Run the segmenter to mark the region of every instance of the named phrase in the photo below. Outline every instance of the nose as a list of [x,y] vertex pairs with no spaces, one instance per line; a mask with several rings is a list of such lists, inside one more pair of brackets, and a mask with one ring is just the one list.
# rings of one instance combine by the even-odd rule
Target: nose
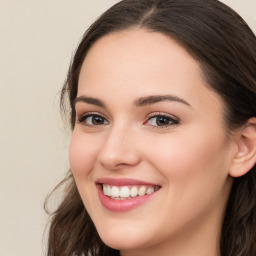
[[140,162],[140,154],[137,147],[136,138],[135,132],[128,128],[123,128],[117,125],[117,126],[112,128],[106,135],[105,140],[101,149],[98,155],[98,160],[101,165],[105,168],[111,170],[115,170],[128,167],[135,166]]

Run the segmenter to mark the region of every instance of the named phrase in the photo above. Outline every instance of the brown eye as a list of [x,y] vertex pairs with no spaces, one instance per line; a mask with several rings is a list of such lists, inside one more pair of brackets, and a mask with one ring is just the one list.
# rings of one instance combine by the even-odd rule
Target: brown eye
[[88,115],[84,115],[79,118],[78,121],[80,123],[84,123],[86,125],[90,126],[105,125],[109,123],[105,118],[99,115],[89,114]]
[[158,117],[156,119],[156,124],[159,126],[165,126],[169,124],[170,122],[171,121],[167,118],[162,116]]
[[100,125],[104,124],[104,118],[103,118],[99,116],[93,116],[91,119],[92,124],[96,125]]
[[157,115],[155,116],[154,116],[148,119],[147,124],[158,127],[164,127],[169,126],[180,123],[175,119],[169,116],[161,115]]

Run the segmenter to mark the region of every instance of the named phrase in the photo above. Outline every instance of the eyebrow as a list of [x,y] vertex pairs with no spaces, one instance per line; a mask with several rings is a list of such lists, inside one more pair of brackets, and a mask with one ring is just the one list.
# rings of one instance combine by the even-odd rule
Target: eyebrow
[[145,106],[150,105],[156,103],[165,101],[176,102],[184,104],[188,106],[190,106],[190,104],[188,102],[181,98],[177,96],[171,95],[156,95],[152,96],[148,96],[139,98],[134,101],[134,104],[139,107],[141,106]]
[[[188,102],[181,98],[177,96],[171,95],[151,95],[153,96],[149,96],[141,97],[135,100],[133,103],[135,106],[140,107],[149,105],[154,104],[160,102],[167,101],[172,102],[176,102],[184,104],[188,106],[190,106],[190,104]],[[98,106],[104,108],[106,108],[106,105],[100,100],[99,99],[86,96],[78,96],[74,101],[74,105],[78,103],[79,102],[81,102]]]
[[75,105],[79,102],[87,103],[90,104],[105,108],[106,108],[106,106],[103,102],[98,99],[90,97],[84,96],[81,96],[77,97],[74,101],[74,105]]

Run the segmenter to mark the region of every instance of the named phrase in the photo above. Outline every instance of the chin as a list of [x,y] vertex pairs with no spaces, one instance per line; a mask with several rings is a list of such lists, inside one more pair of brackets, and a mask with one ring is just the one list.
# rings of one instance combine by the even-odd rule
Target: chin
[[115,228],[111,228],[111,230],[106,231],[106,229],[102,229],[98,230],[99,235],[103,242],[108,246],[115,249],[120,250],[131,250],[140,248],[148,242],[145,241],[149,239],[145,236],[145,232],[139,232],[141,231],[137,228],[130,228],[132,227],[124,228],[126,227],[121,228],[120,226]]

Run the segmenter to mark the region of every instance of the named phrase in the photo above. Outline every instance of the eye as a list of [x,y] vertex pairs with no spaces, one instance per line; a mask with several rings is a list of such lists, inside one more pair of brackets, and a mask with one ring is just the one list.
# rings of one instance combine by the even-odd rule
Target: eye
[[146,124],[157,127],[165,127],[178,124],[179,122],[178,120],[166,115],[159,114],[157,115],[152,116],[146,121],[145,125]]
[[110,123],[105,119],[105,118],[100,115],[88,113],[86,114],[85,114],[78,118],[77,122],[79,123],[83,123],[85,125],[89,126],[93,126],[106,125]]

